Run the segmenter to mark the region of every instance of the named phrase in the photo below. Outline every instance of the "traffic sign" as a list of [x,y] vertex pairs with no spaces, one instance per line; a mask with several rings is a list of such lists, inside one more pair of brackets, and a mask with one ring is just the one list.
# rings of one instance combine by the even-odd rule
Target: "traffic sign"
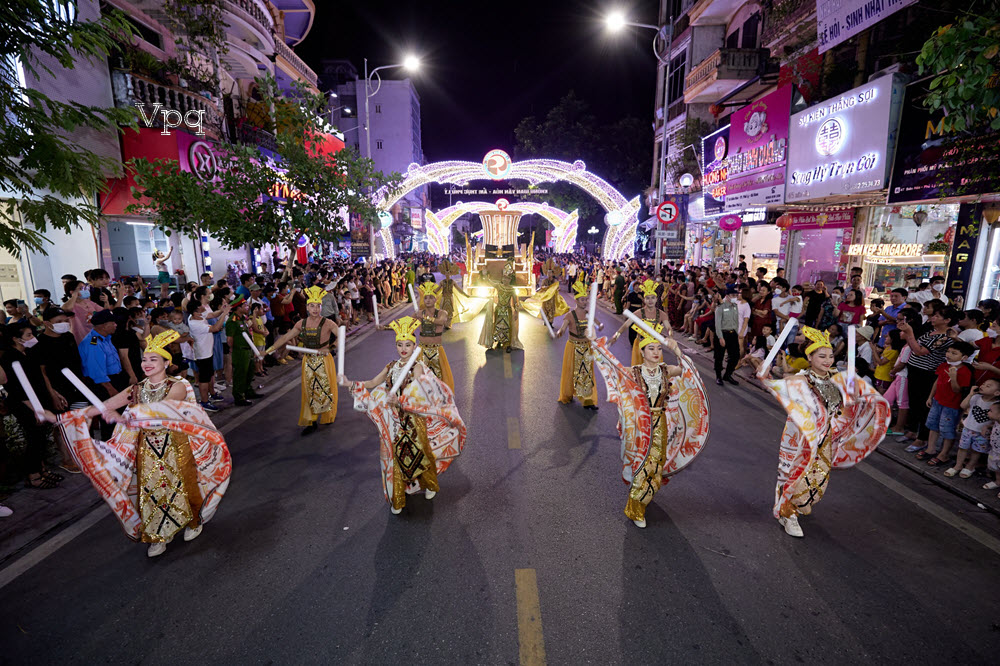
[[656,210],[656,216],[659,221],[664,224],[670,224],[677,220],[679,216],[679,207],[675,202],[668,200],[659,204]]
[[678,238],[678,234],[676,230],[670,230],[661,229],[652,231],[652,236],[654,240],[675,240]]

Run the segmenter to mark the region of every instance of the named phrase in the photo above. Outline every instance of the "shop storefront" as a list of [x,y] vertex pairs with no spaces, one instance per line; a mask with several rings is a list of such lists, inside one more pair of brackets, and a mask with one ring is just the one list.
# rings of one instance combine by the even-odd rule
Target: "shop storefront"
[[[901,233],[906,234],[907,217],[911,225],[919,220],[919,240],[928,244],[923,255],[945,252],[940,265],[935,265],[930,274],[945,275],[946,294],[953,299],[961,295],[970,306],[982,299],[996,297],[1000,292],[1000,234],[996,226],[999,211],[996,202],[1000,197],[1000,173],[995,166],[1000,159],[1000,132],[985,132],[978,135],[947,134],[942,131],[942,116],[932,116],[921,103],[927,89],[921,82],[907,86],[889,188],[887,213],[882,213],[890,225],[901,225]],[[913,267],[920,270],[925,262],[919,262]],[[910,236],[915,237],[911,227]]]
[[854,217],[853,210],[824,213],[789,212],[782,215],[777,224],[785,238],[784,252],[779,252],[779,260],[786,268],[786,279],[793,284],[813,283],[819,279],[830,285],[842,282],[846,279],[848,255],[847,248],[852,244]]
[[762,267],[766,268],[770,277],[775,277],[779,262],[781,243],[781,229],[774,225],[765,208],[757,208],[744,211],[738,215],[742,221],[742,226],[734,233],[736,240],[735,256],[744,255],[749,273],[752,277],[758,268]]

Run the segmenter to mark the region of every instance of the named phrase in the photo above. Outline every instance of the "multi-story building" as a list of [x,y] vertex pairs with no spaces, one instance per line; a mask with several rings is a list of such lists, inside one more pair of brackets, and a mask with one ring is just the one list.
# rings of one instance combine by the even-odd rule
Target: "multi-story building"
[[[362,157],[371,157],[377,170],[387,175],[395,172],[404,175],[411,164],[423,165],[425,161],[422,145],[420,98],[409,78],[399,80],[385,79],[373,82],[373,94],[367,101],[371,128],[365,126],[366,109],[365,82],[351,62],[344,60],[326,60],[321,64],[320,89],[337,96],[330,95],[331,124],[341,132],[346,144],[354,147]],[[428,205],[428,189],[421,186],[406,194],[392,209],[394,238],[401,240],[405,251],[409,237],[420,248],[424,235],[424,213]]]

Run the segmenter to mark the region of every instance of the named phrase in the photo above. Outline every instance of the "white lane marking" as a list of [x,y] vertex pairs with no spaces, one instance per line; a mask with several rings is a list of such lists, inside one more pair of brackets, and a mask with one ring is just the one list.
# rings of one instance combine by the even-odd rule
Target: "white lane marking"
[[[5,586],[36,565],[104,518],[110,516],[107,507],[102,504],[68,527],[34,548],[0,571],[0,590]],[[301,376],[297,375],[256,405],[254,410],[248,410],[219,428],[220,432],[225,435],[244,423],[252,416],[258,415],[260,409],[273,403],[301,382]],[[373,328],[348,343],[345,352],[355,348],[376,331]]]
[[938,505],[871,466],[862,464],[855,468],[879,483],[906,499],[936,518],[1000,555],[1000,540],[958,516],[952,512]]

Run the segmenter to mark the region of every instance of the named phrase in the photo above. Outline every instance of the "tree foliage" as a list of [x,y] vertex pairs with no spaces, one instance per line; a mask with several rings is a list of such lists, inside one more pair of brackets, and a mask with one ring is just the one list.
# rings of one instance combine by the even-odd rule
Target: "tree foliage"
[[67,232],[99,221],[99,212],[93,204],[80,200],[105,188],[105,176],[120,169],[118,162],[81,149],[74,140],[74,133],[86,129],[103,129],[136,122],[132,110],[94,107],[72,102],[61,102],[27,86],[26,81],[57,76],[45,63],[55,61],[61,68],[74,69],[81,60],[105,66],[104,59],[118,48],[118,39],[132,34],[120,13],[111,13],[96,21],[70,21],[68,16],[54,13],[54,3],[41,0],[10,0],[0,4],[0,106],[5,112],[0,127],[0,178],[6,199],[0,199],[0,246],[17,257],[25,249],[45,253],[46,233],[50,228]]
[[[515,129],[515,159],[543,158],[558,159],[570,162],[580,159],[586,163],[588,170],[609,182],[627,198],[640,194],[648,184],[651,165],[650,130],[647,124],[633,117],[621,118],[609,124],[602,124],[591,111],[588,104],[571,91],[541,119],[531,116],[524,118]],[[604,212],[592,197],[582,190],[568,183],[555,183],[548,187],[550,193],[546,198],[549,204],[567,211],[578,210],[582,222],[590,223],[603,219]]]
[[[148,215],[168,233],[174,231],[195,237],[205,231],[230,247],[270,244],[292,245],[301,233],[316,241],[336,240],[347,228],[348,210],[375,224],[378,214],[369,193],[386,184],[392,185],[401,180],[397,174],[387,177],[373,169],[373,163],[347,147],[333,155],[317,152],[315,141],[319,132],[329,131],[320,114],[326,99],[299,85],[289,99],[282,96],[273,79],[257,79],[263,106],[274,110],[273,120],[278,158],[262,152],[255,146],[223,143],[216,146],[217,173],[211,181],[180,169],[177,161],[135,159],[128,164],[135,171],[137,188],[132,192],[138,203],[130,205],[130,212]],[[283,190],[281,198],[274,196],[276,184]]]
[[972,6],[952,23],[938,28],[925,43],[916,60],[920,74],[932,74],[928,93],[923,104],[932,111],[945,113],[942,129],[946,132],[963,132],[967,130],[1000,130],[1000,73],[1000,6],[993,1]]

